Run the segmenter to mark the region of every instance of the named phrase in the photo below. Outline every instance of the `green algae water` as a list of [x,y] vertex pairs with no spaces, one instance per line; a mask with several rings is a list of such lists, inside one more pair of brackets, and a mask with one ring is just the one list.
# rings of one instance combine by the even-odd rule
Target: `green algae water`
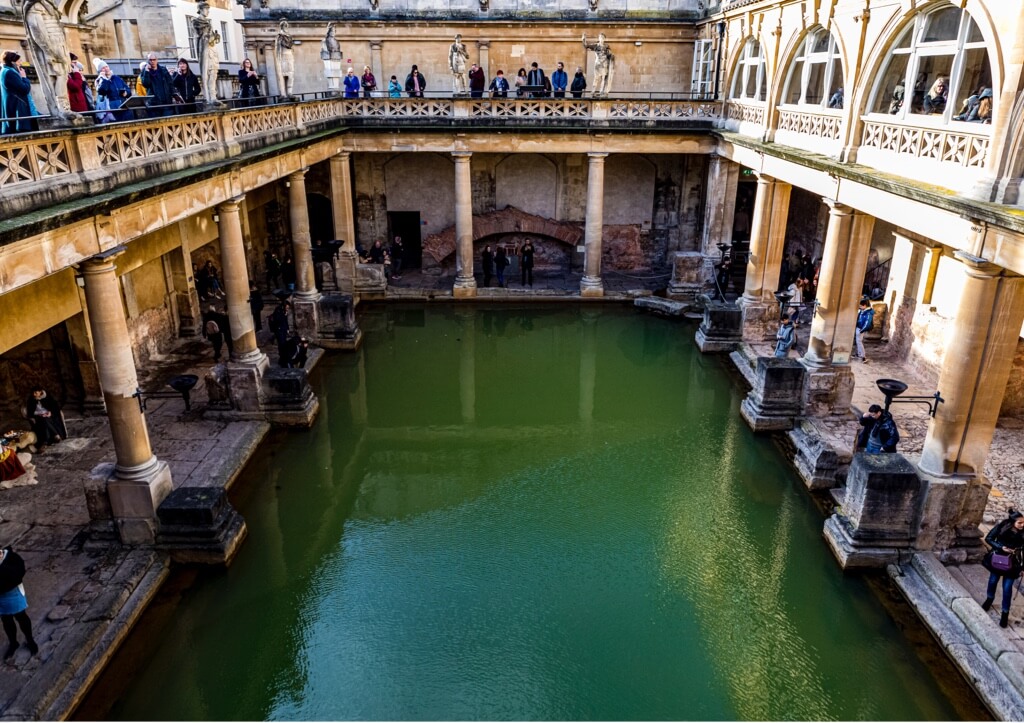
[[234,489],[235,502],[248,522],[249,538],[229,570],[203,572],[163,620],[110,716],[119,719],[496,719],[905,720],[960,717],[861,577],[842,575],[821,537],[822,516],[770,440],[754,437],[737,413],[741,395],[718,363],[697,353],[693,327],[612,307],[427,307],[361,309],[365,340],[359,353],[328,357],[314,376],[322,407],[311,431],[276,433],[251,462]]

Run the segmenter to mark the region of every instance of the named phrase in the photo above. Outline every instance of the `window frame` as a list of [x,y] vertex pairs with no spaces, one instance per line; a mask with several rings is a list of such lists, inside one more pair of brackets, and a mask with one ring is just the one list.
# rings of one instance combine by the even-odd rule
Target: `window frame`
[[[766,59],[763,45],[755,36],[749,36],[745,41],[740,57],[736,64],[730,88],[729,100],[764,103],[767,99],[767,80]],[[749,82],[749,74],[753,68],[754,76],[754,96],[745,95]],[[753,55],[751,51],[756,46],[758,55]]]
[[[789,107],[813,108],[819,110],[833,110],[828,108],[837,62],[841,73],[845,70],[842,56],[835,35],[824,27],[818,27],[807,32],[801,42],[797,51],[790,60],[785,83],[779,105]],[[806,98],[813,65],[824,65],[822,80],[822,98],[818,103],[808,102]],[[800,94],[796,103],[788,101],[793,82],[800,82]],[[825,51],[813,52],[814,47],[823,34],[828,36],[828,45]],[[845,89],[845,77],[840,79],[839,87]],[[800,77],[796,78],[796,67],[799,62],[800,68]]]
[[694,46],[694,53],[691,76],[691,94],[701,98],[710,98],[713,94],[714,41],[710,39],[696,39]]

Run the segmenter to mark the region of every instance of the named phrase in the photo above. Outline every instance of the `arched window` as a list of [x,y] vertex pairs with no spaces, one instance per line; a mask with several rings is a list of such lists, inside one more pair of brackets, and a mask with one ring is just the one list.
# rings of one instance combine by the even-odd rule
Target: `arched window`
[[755,38],[749,38],[744,47],[734,75],[730,98],[763,101],[765,101],[767,92],[766,65],[760,44]]
[[987,50],[978,26],[967,12],[957,7],[946,6],[926,14],[919,14],[902,33],[892,48],[875,85],[869,110],[905,119],[927,117],[938,123],[947,123],[951,121],[992,122],[992,75]]
[[843,65],[834,37],[822,28],[807,34],[790,66],[786,82],[786,88],[781,100],[784,104],[817,106],[842,109],[843,105]]

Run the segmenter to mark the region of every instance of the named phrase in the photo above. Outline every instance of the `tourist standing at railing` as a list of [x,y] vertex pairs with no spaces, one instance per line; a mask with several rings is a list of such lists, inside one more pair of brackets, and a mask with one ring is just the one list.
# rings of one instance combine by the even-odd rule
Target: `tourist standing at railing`
[[97,59],[98,71],[98,77],[96,82],[97,102],[97,110],[101,111],[97,118],[98,123],[107,123],[127,119],[127,112],[118,110],[131,94],[127,84],[118,76],[113,74],[108,64],[101,60]]
[[586,80],[583,71],[582,67],[577,67],[570,89],[571,93],[574,98],[581,98],[587,86]]
[[150,53],[145,67],[141,73],[142,84],[150,97],[146,104],[150,109],[150,114],[154,116],[168,116],[173,114],[174,110],[171,106],[174,101],[175,88],[173,79],[169,71],[159,64],[155,54]]
[[239,97],[242,101],[241,105],[250,106],[255,104],[254,99],[260,96],[260,76],[254,68],[252,62],[249,58],[245,58],[238,73],[238,77],[240,86]]
[[568,75],[564,69],[564,64],[558,61],[556,70],[551,76],[551,80],[554,98],[564,98],[568,84]]
[[31,98],[31,84],[21,66],[19,53],[7,50],[3,56],[3,66],[0,70],[0,110],[2,117],[0,124],[0,134],[12,134],[35,131],[38,125],[33,118],[34,113]]
[[507,98],[509,87],[509,83],[505,78],[501,69],[499,69],[495,77],[492,81],[489,87],[492,97],[499,98]]
[[377,86],[374,74],[371,71],[370,66],[364,66],[363,73],[360,79],[360,84],[365,98],[369,98],[372,97],[372,93],[377,90]]
[[191,70],[188,62],[183,58],[179,58],[177,72],[173,78],[173,84],[177,100],[180,104],[179,113],[191,113],[196,111],[196,101],[201,91],[201,84],[197,75]]
[[515,84],[518,97],[523,97],[524,93],[524,88],[528,83],[526,68],[520,68],[515,79]]
[[469,86],[471,97],[477,98],[481,98],[485,89],[486,81],[486,76],[482,68],[474,63],[471,67],[468,74],[469,82]]
[[426,78],[418,71],[418,66],[414,64],[411,69],[410,73],[407,77],[405,85],[405,89],[409,97],[424,97],[424,93],[426,89]]
[[388,89],[388,94],[390,98],[400,98],[402,93],[402,87],[398,81],[397,76],[392,75],[389,82]]
[[147,67],[147,61],[141,61],[139,68],[139,72],[136,77],[135,82],[135,96],[144,97],[147,95],[147,91],[142,82],[143,73]]
[[[546,82],[547,78],[543,70],[539,66],[537,62],[533,62],[527,78],[527,84],[530,86],[534,86],[542,88],[546,87]],[[535,91],[531,94],[535,97],[541,97],[544,91]]]
[[69,73],[67,79],[67,89],[70,107],[71,110],[76,113],[84,113],[90,110],[84,91],[85,80],[83,74],[76,69],[72,68]]
[[352,67],[349,67],[343,82],[344,88],[344,98],[359,98],[360,83],[360,79],[356,76]]

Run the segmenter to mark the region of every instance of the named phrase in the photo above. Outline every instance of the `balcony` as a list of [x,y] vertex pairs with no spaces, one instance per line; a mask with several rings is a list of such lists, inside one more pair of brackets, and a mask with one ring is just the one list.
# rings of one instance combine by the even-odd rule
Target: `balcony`
[[792,106],[779,106],[778,111],[778,126],[774,136],[775,142],[804,149],[827,156],[837,156],[841,150],[842,111],[829,109]]

